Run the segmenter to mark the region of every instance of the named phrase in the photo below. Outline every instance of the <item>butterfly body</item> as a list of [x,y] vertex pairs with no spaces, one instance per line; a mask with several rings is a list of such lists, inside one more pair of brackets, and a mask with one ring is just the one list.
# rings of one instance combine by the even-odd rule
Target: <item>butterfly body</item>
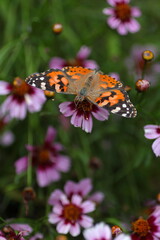
[[135,108],[131,102],[127,93],[123,88],[123,84],[110,76],[102,73],[99,71],[81,67],[65,67],[61,70],[57,69],[50,69],[45,72],[31,75],[26,79],[27,83],[35,87],[41,88],[43,90],[53,91],[58,93],[71,94],[76,95],[75,102],[80,102],[84,100],[87,100],[94,104],[98,105],[99,107],[103,107],[112,112],[122,116],[130,118],[136,116],[137,112]]

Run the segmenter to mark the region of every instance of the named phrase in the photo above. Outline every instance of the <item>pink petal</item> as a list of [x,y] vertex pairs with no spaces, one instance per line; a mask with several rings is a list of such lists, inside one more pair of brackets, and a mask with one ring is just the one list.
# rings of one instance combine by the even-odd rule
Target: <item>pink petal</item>
[[149,139],[154,139],[160,137],[160,126],[158,125],[148,125],[144,126],[145,137]]
[[104,13],[102,14],[109,15],[113,15],[114,13],[114,9],[112,8],[104,8],[102,12]]
[[74,112],[71,118],[71,124],[75,126],[76,127],[81,127],[83,118],[83,115],[78,115],[77,112],[78,111]]
[[82,179],[77,185],[77,189],[79,193],[80,192],[83,197],[85,196],[92,190],[93,186],[91,182],[91,179],[87,178],[86,179]]
[[60,197],[63,193],[61,190],[57,189],[56,190],[52,192],[48,200],[48,204],[53,205],[57,204],[58,202],[59,204],[60,198]]
[[131,236],[130,236],[126,234],[122,233],[123,234],[119,234],[116,238],[115,236],[114,240],[131,240],[132,239]]
[[90,48],[86,46],[82,46],[77,54],[76,58],[77,56],[77,58],[82,60],[88,58],[89,54],[90,56],[91,50]]
[[84,228],[88,228],[92,226],[93,222],[93,219],[91,217],[84,215],[83,214],[80,221],[79,219],[79,224]]
[[50,144],[51,144],[52,140],[53,142],[56,136],[56,130],[51,126],[49,126],[45,137],[45,143]]
[[156,156],[156,157],[160,156],[160,137],[158,138],[154,141],[152,145],[152,149]]
[[118,27],[120,24],[120,20],[114,16],[110,16],[107,20],[108,25],[113,29],[119,28]]
[[104,198],[104,194],[101,192],[95,192],[95,193],[91,195],[88,199],[89,200],[91,200],[96,203],[101,203],[102,202]]
[[127,27],[128,31],[131,31],[129,32],[134,33],[140,30],[140,25],[135,19],[131,19],[130,22],[127,23]]
[[72,181],[67,181],[67,182],[64,187],[64,192],[65,190],[66,195],[70,197],[70,195],[74,193],[77,194],[77,184]]
[[134,17],[140,17],[141,16],[141,12],[139,8],[137,7],[132,7],[131,10],[131,15]]
[[57,215],[54,213],[50,213],[49,216],[48,221],[53,224],[57,223],[57,222],[61,221],[61,218]]
[[86,213],[91,212],[95,210],[95,203],[92,202],[88,200],[86,201],[84,201],[81,205],[82,210],[83,208],[83,213]]
[[120,79],[120,78],[119,74],[115,72],[111,72],[110,74],[109,72],[109,76],[111,76],[111,77],[116,79],[118,82]]
[[82,197],[81,197],[78,195],[73,195],[71,201],[72,203],[78,206],[80,205],[82,201]]
[[33,230],[28,224],[10,224],[10,227],[19,232],[23,232],[22,235],[25,236],[29,235]]
[[111,6],[115,6],[116,4],[116,0],[107,0],[107,1]]
[[27,170],[28,164],[28,157],[26,156],[24,157],[23,157],[19,159],[15,162],[16,173],[18,174],[22,173],[22,172]]
[[64,67],[66,63],[66,61],[62,58],[58,57],[55,57],[51,58],[51,59],[49,63],[49,68],[55,68],[60,69]]
[[44,187],[55,181],[59,180],[60,178],[60,174],[53,168],[55,167],[47,167],[49,168],[42,169],[38,168],[36,172],[37,177],[37,181],[40,187]]
[[92,117],[91,114],[88,116],[88,119],[86,119],[83,117],[82,121],[83,119],[82,124],[82,130],[83,130],[88,133],[90,133],[92,131],[93,123]]
[[109,225],[102,223],[98,223],[100,224],[96,224],[95,228],[96,227],[97,234],[98,233],[100,238],[108,239],[112,239],[112,235],[111,230],[109,226]]
[[7,238],[0,236],[0,240],[7,240]]
[[44,239],[44,238],[43,234],[39,233],[36,233],[35,235],[29,238],[29,240],[35,240]]
[[[53,210],[52,211],[56,214],[60,216],[62,214],[63,210],[63,205],[62,207],[61,203],[57,203],[53,208]],[[62,196],[62,195],[61,194],[61,196]]]
[[60,156],[57,156],[56,169],[59,171],[65,172],[69,171],[71,165],[70,158],[66,156],[62,155],[58,155]]
[[84,60],[83,65],[84,63],[84,67],[92,69],[98,69],[99,67],[97,63],[95,62],[97,61],[91,60]]
[[80,233],[80,227],[78,223],[73,224],[75,225],[71,225],[70,232],[70,234],[74,237],[79,235]]
[[97,120],[102,121],[107,120],[110,114],[109,113],[105,108],[103,108],[97,107],[99,108],[94,111],[93,109],[92,114]]
[[70,107],[72,106],[72,102],[63,102],[65,103],[61,103],[59,106],[60,112],[66,117],[72,116],[73,114],[76,110],[77,109]]
[[5,95],[10,93],[11,92],[10,88],[11,84],[9,84],[9,83],[4,81],[0,81],[0,95]]
[[117,29],[118,33],[121,35],[126,35],[128,32],[127,28],[128,24],[127,27],[125,23],[120,23]]
[[27,107],[25,102],[22,102],[20,103],[16,101],[13,101],[9,107],[8,106],[8,110],[10,114],[11,118],[15,118],[23,120],[26,116],[27,112]]
[[71,224],[69,223],[65,223],[65,221],[62,221],[58,223],[57,228],[56,228],[58,233],[67,234],[70,230]]
[[42,106],[46,100],[46,98],[43,91],[39,89],[34,88],[34,94],[27,94],[25,95],[25,99],[29,112],[37,112],[41,110]]

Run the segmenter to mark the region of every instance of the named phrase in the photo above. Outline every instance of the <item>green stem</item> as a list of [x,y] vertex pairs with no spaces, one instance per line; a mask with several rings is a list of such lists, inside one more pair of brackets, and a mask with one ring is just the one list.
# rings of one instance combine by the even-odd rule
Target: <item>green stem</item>
[[[32,153],[30,152],[28,152],[28,161],[27,176],[27,186],[31,186],[32,184]],[[32,139],[32,134],[30,122],[30,116],[28,116],[28,144],[31,145],[32,145],[33,140]]]

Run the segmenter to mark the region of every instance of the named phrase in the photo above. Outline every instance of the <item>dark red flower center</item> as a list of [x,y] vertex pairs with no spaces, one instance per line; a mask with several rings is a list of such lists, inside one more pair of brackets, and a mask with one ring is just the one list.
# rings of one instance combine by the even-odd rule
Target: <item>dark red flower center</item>
[[6,226],[2,228],[2,232],[4,236],[7,240],[17,240],[21,239],[21,235],[20,234],[16,234],[14,230],[9,226]]
[[18,77],[14,79],[12,87],[12,92],[16,95],[20,97],[24,96],[24,95],[30,91],[30,87],[26,82],[21,79],[21,78]]
[[159,126],[156,130],[159,135],[160,133],[160,128]]
[[131,16],[131,9],[129,5],[123,2],[119,2],[121,3],[117,3],[115,9],[115,13],[117,18],[118,18],[122,21],[124,22],[129,20]]
[[84,115],[84,117],[87,121],[89,118],[89,116],[93,109],[94,105],[90,102],[88,100],[84,99],[83,101],[76,101],[75,99],[75,106],[77,110],[79,115]]
[[66,221],[72,222],[76,222],[79,218],[80,219],[81,214],[82,212],[81,208],[71,203],[64,206],[63,214],[63,218],[64,217]]
[[139,219],[132,223],[132,228],[134,232],[135,233],[139,235],[141,237],[145,237],[148,233],[150,229],[150,225],[149,225],[148,221],[142,218],[139,218]]
[[50,162],[50,155],[48,150],[46,149],[40,149],[38,156],[38,162],[41,166],[42,165],[46,164]]

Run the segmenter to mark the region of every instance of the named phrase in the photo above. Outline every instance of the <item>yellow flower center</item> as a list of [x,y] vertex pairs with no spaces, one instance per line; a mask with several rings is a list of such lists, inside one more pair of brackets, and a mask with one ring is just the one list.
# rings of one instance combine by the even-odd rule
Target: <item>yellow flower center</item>
[[139,235],[141,237],[145,237],[148,233],[150,229],[150,227],[148,221],[143,219],[144,218],[139,218],[139,219],[132,223],[132,227],[133,231]]
[[21,97],[25,95],[25,94],[29,92],[30,88],[28,84],[20,78],[18,77],[14,79],[13,84],[13,90],[12,90],[14,94]]
[[120,19],[122,21],[128,21],[130,19],[131,15],[131,9],[129,5],[125,3],[117,3],[116,7],[115,8],[116,17]]
[[81,213],[81,209],[77,206],[71,203],[69,204],[68,204],[64,206],[64,218],[69,221],[75,222],[76,221],[80,218]]

